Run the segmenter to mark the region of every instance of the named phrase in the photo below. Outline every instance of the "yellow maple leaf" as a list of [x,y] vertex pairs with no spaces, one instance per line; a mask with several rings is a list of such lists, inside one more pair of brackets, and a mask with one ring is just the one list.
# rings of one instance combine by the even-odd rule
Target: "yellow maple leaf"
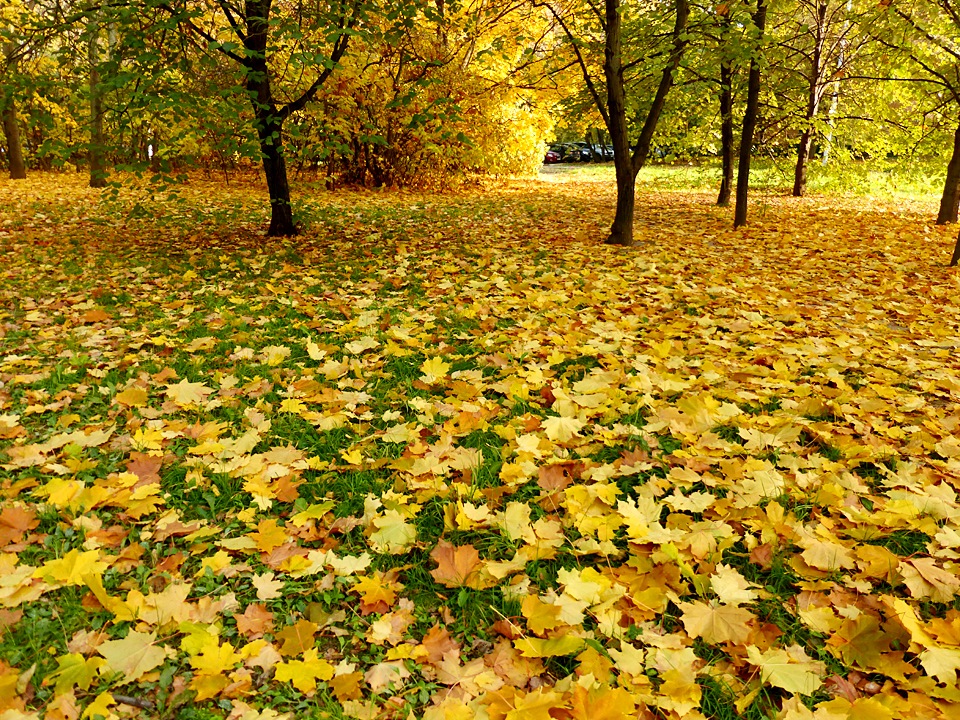
[[138,386],[131,386],[116,394],[114,398],[115,402],[131,407],[142,407],[146,405],[148,397],[147,391],[143,388]]
[[87,706],[81,717],[85,719],[98,717],[110,719],[118,717],[109,709],[117,703],[109,692],[105,692],[98,695],[94,701]]
[[431,385],[444,378],[450,370],[451,365],[443,361],[438,355],[423,362],[420,367],[421,372],[423,373],[420,379],[424,382]]
[[242,658],[228,642],[221,645],[208,644],[203,647],[200,653],[190,658],[190,665],[200,673],[212,675],[222,674],[233,668],[236,663],[240,662]]
[[377,571],[376,575],[361,577],[349,590],[360,595],[362,603],[369,605],[374,605],[380,602],[390,605],[396,600],[396,590],[393,584],[385,581],[383,575]]
[[370,547],[377,553],[399,554],[406,551],[416,541],[417,533],[415,526],[408,523],[406,518],[399,510],[388,510],[381,515],[372,519],[370,527],[375,529],[369,536]]
[[230,682],[229,678],[223,675],[197,674],[191,681],[188,687],[196,691],[196,701],[202,701],[214,697],[222,691]]
[[739,571],[732,567],[720,563],[710,578],[711,587],[717,595],[721,603],[737,605],[754,601],[758,596],[758,592],[752,588],[752,584],[747,581]]
[[278,345],[276,346],[268,346],[263,348],[262,352],[266,359],[269,366],[274,367],[282,364],[287,357],[291,354],[291,349],[287,346]]
[[821,677],[824,671],[823,664],[809,659],[799,646],[793,646],[791,654],[787,649],[775,648],[762,652],[755,646],[751,645],[746,647],[748,663],[760,668],[762,681],[792,693],[811,695],[823,685]]
[[571,635],[563,635],[557,638],[544,639],[536,638],[519,638],[514,643],[515,647],[524,657],[537,658],[550,657],[568,655],[580,652],[585,647],[585,640]]
[[81,551],[74,549],[66,554],[63,558],[49,561],[35,571],[33,577],[45,580],[47,582],[67,586],[84,584],[83,575],[101,575],[108,567],[107,563],[100,561],[100,550]]
[[283,581],[274,579],[275,576],[273,572],[266,573],[252,576],[251,583],[257,590],[257,596],[259,600],[264,601],[275,599],[282,596]]
[[695,708],[699,707],[702,695],[702,688],[695,682],[691,682],[687,669],[669,669],[662,674],[663,682],[658,691],[657,698],[657,707],[667,710],[672,710],[678,717],[684,717]]
[[751,631],[751,624],[755,617],[749,610],[732,605],[720,605],[696,602],[692,603],[680,603],[679,607],[684,611],[681,620],[687,633],[694,638],[699,637],[711,644],[727,642],[738,644],[745,642]]
[[142,633],[135,631],[130,631],[126,637],[120,640],[103,642],[96,650],[106,659],[108,670],[123,673],[124,677],[123,682],[133,682],[139,679],[145,674],[162,664],[166,658],[166,652],[155,644],[157,637],[155,633]]
[[68,691],[76,686],[83,690],[89,689],[91,683],[97,675],[99,670],[106,662],[103,658],[84,658],[80,653],[71,653],[57,658],[58,668],[45,677],[42,684],[46,685],[55,680],[55,694],[59,695]]
[[162,431],[156,428],[140,427],[136,431],[131,438],[131,443],[134,449],[139,451],[148,450],[161,450],[164,437]]
[[513,709],[507,712],[505,720],[553,720],[550,711],[565,708],[569,706],[562,693],[540,687],[518,699]]
[[957,671],[960,667],[960,648],[952,647],[935,647],[924,650],[919,656],[922,667],[929,675],[944,683],[949,687],[956,687],[957,679]]
[[533,594],[525,597],[522,603],[521,611],[526,620],[530,630],[537,634],[542,634],[547,630],[552,630],[562,624],[559,617],[560,608],[553,604],[544,603],[537,595]]
[[855,569],[855,560],[850,549],[836,542],[812,539],[801,543],[806,549],[800,554],[804,561],[812,567],[822,570],[831,572],[841,569]]
[[278,525],[275,518],[270,518],[260,522],[257,527],[256,531],[249,534],[248,537],[253,540],[256,544],[257,549],[264,553],[268,553],[274,549],[283,545],[289,541],[289,537],[284,527]]
[[550,416],[544,420],[542,424],[546,435],[551,441],[564,443],[579,435],[580,430],[584,427],[584,423],[578,419],[572,417]]
[[912,596],[918,598],[929,598],[935,602],[946,603],[951,603],[960,588],[960,578],[938,567],[934,558],[915,558],[901,561],[898,568]]
[[635,700],[627,690],[618,687],[614,688],[601,686],[589,690],[577,684],[574,689],[571,707],[572,717],[576,720],[632,720],[637,717]]
[[203,403],[208,395],[212,392],[212,389],[203,383],[194,383],[185,379],[176,384],[169,385],[166,390],[165,395],[178,406],[183,407],[197,406]]
[[317,680],[328,681],[334,676],[334,666],[327,661],[318,657],[318,652],[316,648],[311,648],[304,653],[303,660],[292,660],[276,664],[276,679],[281,682],[290,681],[299,690],[308,695],[312,695],[316,689]]

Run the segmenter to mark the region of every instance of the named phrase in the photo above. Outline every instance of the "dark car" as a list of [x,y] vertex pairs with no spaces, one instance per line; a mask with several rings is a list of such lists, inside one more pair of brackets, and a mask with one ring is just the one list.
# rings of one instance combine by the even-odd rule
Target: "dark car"
[[576,142],[570,144],[574,147],[578,157],[578,161],[583,162],[591,162],[593,159],[593,154],[590,149],[590,145],[585,142]]
[[591,161],[602,162],[609,161],[614,159],[613,147],[608,145],[589,144],[585,143],[577,143],[581,148],[581,153],[585,155],[585,161]]
[[582,155],[579,146],[573,143],[558,143],[550,146],[550,150],[556,153],[560,156],[560,162],[566,163],[571,162],[582,162]]
[[561,162],[561,155],[557,152],[552,149],[548,149],[544,157],[543,164],[553,164]]

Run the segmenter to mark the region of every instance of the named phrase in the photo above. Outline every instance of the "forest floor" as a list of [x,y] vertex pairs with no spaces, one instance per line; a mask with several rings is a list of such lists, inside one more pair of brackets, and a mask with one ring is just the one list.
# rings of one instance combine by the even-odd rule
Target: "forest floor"
[[614,198],[602,176],[556,173],[540,181],[503,183],[456,194],[299,191],[305,235],[284,241],[262,237],[264,196],[259,185],[195,180],[174,200],[135,190],[96,194],[74,176],[36,175],[24,183],[0,182],[0,635],[0,717],[73,719],[79,716],[245,720],[312,717],[542,720],[636,718],[922,719],[960,716],[960,269],[946,268],[956,229],[933,227],[933,199],[789,198],[768,190],[754,204],[749,228],[732,231],[730,210],[714,208],[712,192],[640,189],[636,249],[602,246]]

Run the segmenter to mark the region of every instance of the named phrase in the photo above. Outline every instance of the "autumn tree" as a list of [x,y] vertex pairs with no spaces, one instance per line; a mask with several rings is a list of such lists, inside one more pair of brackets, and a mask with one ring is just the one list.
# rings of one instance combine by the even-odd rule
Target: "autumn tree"
[[[187,0],[182,6],[160,5],[170,11],[187,39],[200,40],[231,63],[241,80],[233,90],[244,93],[250,105],[252,126],[256,134],[271,205],[270,236],[294,235],[298,232],[293,216],[284,150],[284,123],[314,100],[319,90],[337,69],[353,37],[363,30],[366,18],[375,8],[365,0],[339,0],[310,7],[271,0],[218,0],[214,5],[215,17],[207,17],[207,7]],[[398,8],[390,11],[397,20],[402,16]]]
[[320,92],[314,108],[300,116],[301,137],[314,157],[324,157],[329,174],[352,184],[387,185],[437,185],[456,175],[476,171],[495,173],[531,173],[541,164],[543,143],[550,126],[550,71],[553,66],[545,52],[550,26],[543,13],[529,4],[506,1],[469,0],[455,5],[442,3],[418,8],[412,22],[391,33],[388,18],[373,19],[379,31],[355,39],[336,79]]
[[781,39],[780,44],[788,53],[788,62],[796,59],[796,71],[803,83],[803,98],[800,104],[800,123],[801,133],[797,148],[792,194],[798,197],[805,194],[808,170],[823,104],[829,90],[833,88],[832,102],[836,100],[836,84],[852,63],[865,38],[856,34],[859,24],[853,20],[850,0],[797,0],[797,14],[793,16],[788,37]]
[[954,127],[952,147],[948,164],[936,222],[940,224],[957,222],[960,203],[960,43],[957,39],[960,34],[960,4],[955,0],[916,0],[906,4],[883,2],[874,35],[878,41],[891,51],[905,55],[925,81],[934,91],[931,97],[933,113],[941,116]]
[[[688,0],[659,1],[651,4],[648,10],[637,14],[636,9],[617,0],[604,0],[603,4],[588,2],[583,6],[546,5],[562,31],[581,71],[585,85],[610,135],[613,148],[617,190],[616,212],[606,243],[629,246],[634,244],[633,222],[634,218],[636,175],[647,161],[656,129],[688,44],[688,27],[691,9]],[[637,139],[631,147],[631,134]]]
[[18,66],[22,55],[28,47],[23,40],[23,24],[27,18],[28,8],[11,6],[6,7],[0,30],[0,76],[4,81],[0,90],[0,110],[10,179],[26,179],[26,164],[24,158],[18,117],[16,83],[11,81],[18,76]]

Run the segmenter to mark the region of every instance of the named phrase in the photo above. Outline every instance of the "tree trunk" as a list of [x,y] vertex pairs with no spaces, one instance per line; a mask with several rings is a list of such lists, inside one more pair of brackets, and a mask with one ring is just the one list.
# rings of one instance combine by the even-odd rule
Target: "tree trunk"
[[3,129],[9,162],[10,180],[26,179],[26,170],[17,118],[15,100],[11,93],[4,104],[2,113]]
[[720,72],[721,84],[720,101],[721,123],[721,154],[722,172],[721,183],[717,202],[717,206],[729,206],[731,190],[733,183],[733,157],[734,141],[732,87],[732,68],[729,60],[725,60],[721,63]]
[[806,188],[808,163],[812,147],[813,137],[813,132],[812,128],[808,126],[803,132],[799,143],[792,194],[795,197],[800,197],[804,195]]
[[948,165],[944,188],[937,217],[936,224],[946,224],[958,221],[958,204],[960,204],[960,125],[955,132],[952,155]]
[[628,164],[617,161],[615,156],[615,166],[617,189],[617,199],[614,219],[606,243],[615,245],[630,246],[634,245],[633,225],[635,205],[635,190],[636,176]]
[[952,267],[956,266],[960,260],[960,234],[958,237],[953,253],[951,260],[949,265]]
[[282,128],[283,120],[272,95],[269,69],[266,57],[272,0],[247,0],[245,7],[247,29],[244,41],[247,53],[244,62],[246,77],[245,85],[252,104],[271,206],[271,220],[268,230],[268,236],[290,236],[298,234],[293,219],[285,159],[283,153]]
[[676,0],[676,20],[673,35],[671,56],[662,73],[658,88],[641,130],[634,153],[630,154],[625,105],[625,94],[621,53],[621,23],[618,0],[605,0],[605,48],[604,71],[607,88],[608,127],[614,152],[614,160],[617,183],[617,199],[616,210],[610,233],[605,242],[609,244],[629,246],[634,244],[633,227],[636,176],[646,162],[656,127],[663,110],[686,45],[686,27],[689,16],[689,0]]
[[758,32],[757,42],[750,65],[748,84],[747,104],[743,121],[738,166],[734,228],[746,225],[747,217],[750,164],[752,152],[752,147],[757,121],[761,80],[760,58],[758,56],[761,51],[767,9],[766,0],[759,0],[752,20]]
[[271,219],[267,236],[290,236],[298,233],[293,219],[286,165],[282,145],[282,125],[276,117],[261,118],[260,144],[271,207]]
[[799,197],[804,195],[806,187],[808,166],[814,135],[813,123],[818,113],[821,94],[821,77],[823,73],[823,52],[826,32],[825,27],[826,16],[828,8],[826,2],[821,2],[817,8],[817,20],[815,45],[810,67],[810,75],[808,79],[808,93],[804,129],[799,143],[792,196]]
[[104,147],[104,112],[102,91],[99,72],[98,30],[94,24],[91,28],[91,36],[88,42],[88,58],[90,63],[89,82],[90,106],[90,142],[88,152],[89,174],[89,187],[94,188],[102,188],[106,186],[106,173],[103,155]]
[[617,198],[615,216],[606,243],[627,246],[633,245],[633,224],[635,197],[635,178],[630,155],[625,106],[625,94],[621,56],[621,20],[619,10],[619,0],[605,0],[606,27],[605,40],[604,73],[607,87],[608,123],[613,147],[617,188]]
[[[2,121],[4,137],[9,164],[10,180],[26,179],[26,168],[23,153],[22,144],[17,117],[16,100],[12,88],[8,88],[5,93],[0,94],[0,103],[2,103]],[[3,47],[3,53],[2,58],[7,65],[6,73],[17,73],[17,61],[13,59],[15,48],[14,43],[6,43]]]

